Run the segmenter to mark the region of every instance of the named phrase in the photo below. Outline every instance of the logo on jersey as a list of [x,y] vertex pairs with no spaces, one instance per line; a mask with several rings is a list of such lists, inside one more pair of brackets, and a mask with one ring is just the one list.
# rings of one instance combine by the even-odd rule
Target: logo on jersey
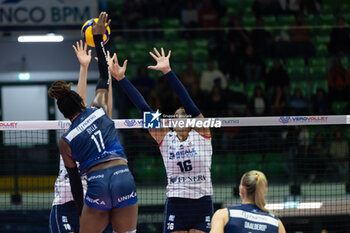
[[143,128],[160,128],[161,126],[160,118],[161,114],[158,109],[156,112],[144,112],[143,117]]
[[66,216],[62,216],[62,221],[63,223],[67,223],[68,221],[68,220]]
[[207,178],[203,175],[195,175],[193,176],[170,176],[169,178],[169,182],[170,184],[181,183],[191,183],[205,181],[206,179]]
[[169,152],[169,158],[170,160],[186,158],[190,158],[198,155],[198,154],[194,147],[190,147],[185,149],[182,145],[179,147],[179,151],[175,152]]
[[175,215],[169,215],[169,221],[172,221],[172,223],[175,219]]
[[101,205],[106,205],[104,201],[102,201],[99,199],[93,199],[88,196],[86,196],[86,200],[94,204]]
[[96,179],[100,179],[104,178],[104,174],[100,174],[98,175],[89,177],[87,180],[90,181]]
[[119,198],[118,197],[118,202],[122,202],[128,200],[132,198],[137,197],[137,193],[135,192],[131,192],[129,195],[123,196]]
[[205,222],[210,222],[211,220],[210,221],[210,216],[206,216],[205,218]]
[[175,154],[171,152],[169,155],[169,159],[172,160],[176,159],[175,158]]

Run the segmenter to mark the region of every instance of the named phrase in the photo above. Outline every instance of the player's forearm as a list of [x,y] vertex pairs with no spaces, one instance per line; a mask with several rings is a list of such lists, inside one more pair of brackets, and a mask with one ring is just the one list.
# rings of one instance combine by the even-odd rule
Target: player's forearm
[[166,78],[170,84],[171,87],[176,94],[180,100],[187,114],[191,115],[191,117],[196,117],[201,114],[199,110],[191,98],[189,94],[174,72],[172,71],[169,72],[165,74]]
[[88,66],[85,66],[81,65],[80,68],[79,78],[77,86],[77,92],[82,98],[86,106],[86,102],[87,82],[87,78]]
[[75,202],[77,206],[79,214],[80,216],[83,206],[83,188],[81,179],[79,175],[79,172],[77,167],[71,168],[66,167],[67,172],[69,177],[71,188],[72,195]]
[[152,110],[147,103],[144,98],[141,94],[126,77],[119,81],[119,83],[123,89],[123,90],[127,95],[129,98],[138,109],[139,111],[143,112],[148,111],[152,111]]
[[108,80],[109,74],[108,64],[107,60],[106,51],[103,42],[103,35],[93,35],[95,46],[96,51],[98,60],[98,66],[101,77],[102,78],[105,80]]

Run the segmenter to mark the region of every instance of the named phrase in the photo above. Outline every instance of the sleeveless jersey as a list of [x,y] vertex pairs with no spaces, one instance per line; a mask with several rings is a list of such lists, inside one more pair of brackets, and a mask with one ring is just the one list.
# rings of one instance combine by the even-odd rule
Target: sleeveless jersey
[[[61,205],[70,201],[73,201],[72,193],[71,192],[71,188],[67,171],[64,165],[64,163],[62,158],[60,155],[60,165],[59,174],[56,180],[55,185],[54,198],[52,206],[53,205]],[[85,195],[87,188],[86,176],[84,176],[80,179],[82,179],[84,194]]]
[[108,117],[103,109],[99,107],[89,107],[78,115],[69,128],[61,137],[70,145],[72,156],[80,165],[79,170],[81,175],[85,174],[87,170],[97,164],[111,160],[118,159],[122,159],[127,160],[123,149],[118,139],[114,124],[114,122]]
[[166,170],[168,183],[167,186],[167,197],[178,197],[183,198],[198,199],[204,196],[211,196],[213,192],[212,187],[210,171],[211,167],[212,151],[211,138],[206,137],[199,135],[193,128],[185,141],[181,142],[180,141],[175,131],[170,131],[164,138],[159,147]]
[[255,205],[251,204],[243,204],[235,206],[228,207],[229,220],[224,229],[224,233],[232,233],[236,232],[249,233],[262,233],[260,232],[269,233],[278,233],[279,222],[277,217],[273,215],[263,211]]

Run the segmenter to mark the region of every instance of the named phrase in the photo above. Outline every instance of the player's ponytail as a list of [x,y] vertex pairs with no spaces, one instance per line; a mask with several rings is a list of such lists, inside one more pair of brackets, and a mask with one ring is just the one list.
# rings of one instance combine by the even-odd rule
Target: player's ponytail
[[71,119],[78,113],[79,113],[86,108],[83,102],[83,99],[76,92],[71,90],[72,83],[67,84],[64,80],[59,80],[54,82],[50,88],[49,87],[48,93],[50,97],[57,99],[57,105],[59,109],[64,116],[66,118]]
[[246,173],[242,176],[241,184],[245,187],[247,191],[247,195],[253,200],[255,205],[256,205],[262,210],[266,212],[270,212],[265,208],[266,203],[265,198],[265,196],[267,192],[267,180],[265,176],[262,172],[254,170]]

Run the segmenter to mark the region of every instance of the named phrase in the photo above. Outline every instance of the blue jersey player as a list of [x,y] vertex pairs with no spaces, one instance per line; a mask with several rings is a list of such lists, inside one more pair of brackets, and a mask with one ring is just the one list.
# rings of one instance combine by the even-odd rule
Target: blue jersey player
[[210,233],[234,233],[238,232],[243,233],[286,233],[285,229],[281,221],[274,215],[269,212],[265,207],[265,196],[267,192],[267,181],[265,176],[262,172],[253,170],[246,173],[242,176],[239,190],[239,194],[242,201],[242,204],[218,210],[215,213],[212,220],[212,228]]
[[[124,232],[132,233],[136,233],[137,215],[138,207],[136,189],[133,177],[128,168],[126,156],[117,136],[113,122],[106,113],[107,105],[109,81],[109,71],[102,36],[110,22],[106,13],[102,12],[97,23],[93,25],[92,30],[98,58],[98,63],[100,74],[96,89],[96,94],[91,107],[86,108],[82,99],[78,94],[70,89],[70,85],[63,81],[55,81],[49,90],[49,95],[57,100],[57,104],[59,109],[65,118],[69,119],[72,123],[68,131],[63,134],[59,142],[59,149],[68,173],[73,197],[80,211],[82,209],[80,221],[80,232],[88,233],[97,232],[102,232],[106,227],[110,219],[114,231],[120,233]],[[83,206],[83,190],[79,172],[81,176],[87,174],[87,191],[85,197],[85,202]],[[76,161],[81,165],[77,168]]]
[[[54,198],[50,214],[49,225],[50,233],[79,233],[79,214],[72,195],[70,185],[68,174],[61,155],[60,154],[59,170],[59,174],[56,180],[54,188]],[[80,40],[73,47],[80,64],[80,70],[77,88],[77,92],[82,98],[84,103],[86,103],[87,70],[91,60],[91,50],[87,51],[87,44]],[[109,117],[111,118],[112,112],[112,82],[110,82],[108,96],[108,105],[107,109]],[[86,193],[87,186],[86,181],[86,176],[81,177],[83,185],[84,193]],[[107,229],[103,232],[111,232],[111,229]]]

